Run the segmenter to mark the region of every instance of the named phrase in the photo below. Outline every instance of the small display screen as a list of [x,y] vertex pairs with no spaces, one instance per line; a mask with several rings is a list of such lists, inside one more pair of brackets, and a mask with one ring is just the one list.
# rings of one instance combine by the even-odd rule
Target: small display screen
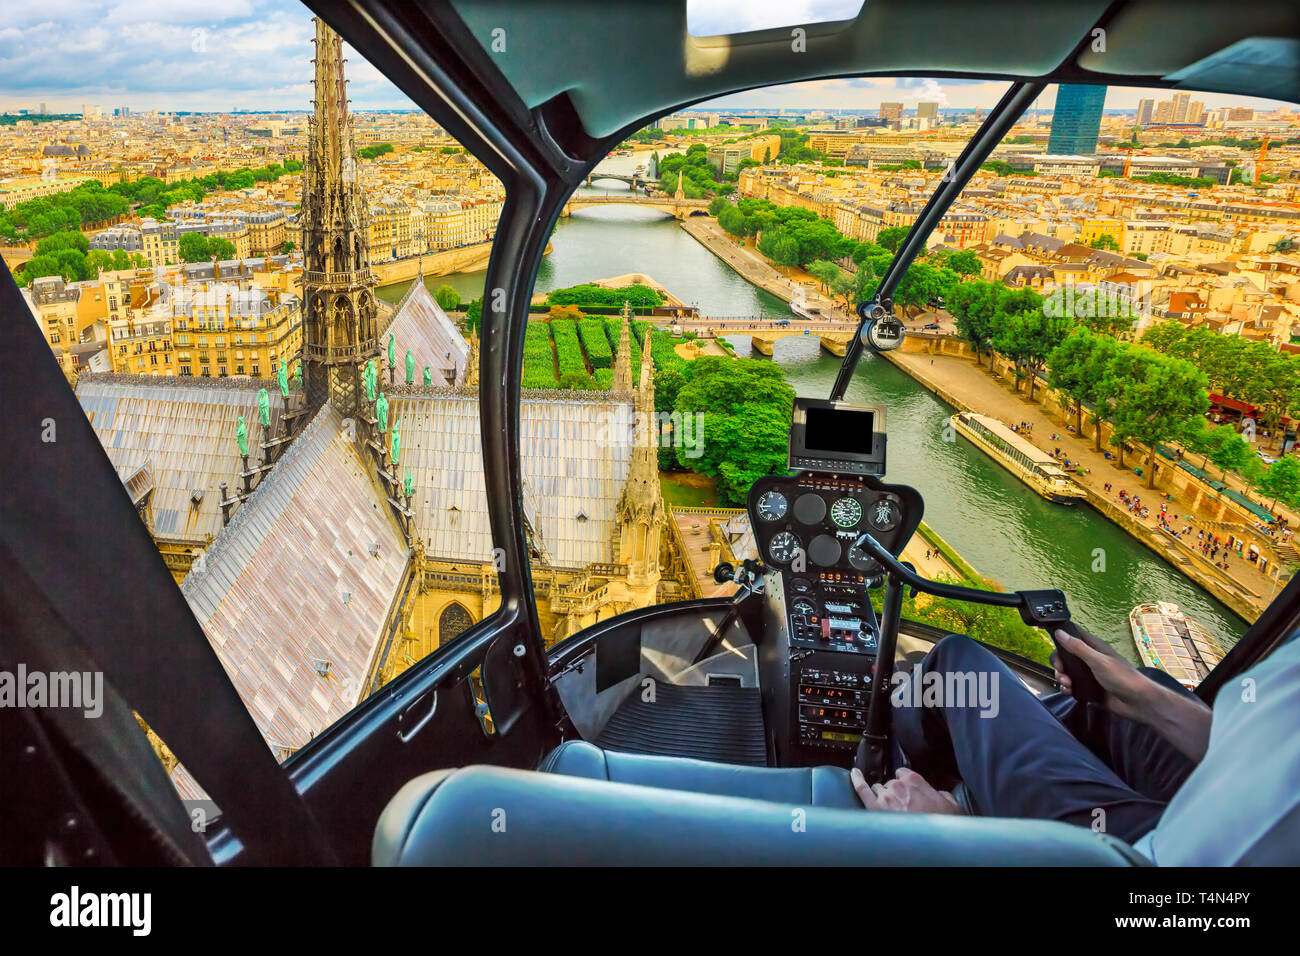
[[827,731],[823,730],[821,733],[821,739],[829,741],[840,742],[854,742],[858,740],[860,735]]
[[872,411],[807,407],[805,414],[806,427],[804,437],[804,447],[809,450],[860,455],[870,455],[872,451],[875,417]]

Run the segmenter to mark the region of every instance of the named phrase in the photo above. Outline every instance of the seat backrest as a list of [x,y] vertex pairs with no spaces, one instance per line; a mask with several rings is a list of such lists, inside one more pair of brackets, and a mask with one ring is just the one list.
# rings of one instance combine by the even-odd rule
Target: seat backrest
[[933,815],[909,815],[829,808],[788,806],[773,802],[660,789],[489,766],[426,773],[403,787],[381,815],[371,851],[374,865],[854,865],[1018,865],[1107,866],[1140,864],[1144,859],[1122,841],[1063,823]]

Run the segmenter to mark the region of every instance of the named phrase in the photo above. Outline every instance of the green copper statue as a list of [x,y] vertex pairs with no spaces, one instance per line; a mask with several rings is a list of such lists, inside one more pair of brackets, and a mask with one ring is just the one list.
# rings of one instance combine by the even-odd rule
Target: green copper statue
[[282,397],[286,400],[288,399],[289,391],[287,364],[284,358],[281,358],[277,375],[277,379]]
[[257,399],[261,424],[265,428],[269,428],[270,424],[269,396],[266,389],[262,387],[259,391]]
[[384,393],[380,393],[376,402],[376,416],[378,423],[378,428],[381,433],[387,432],[388,418],[388,402]]
[[416,365],[412,350],[408,348],[405,359],[406,384],[413,384]]
[[367,400],[371,402],[376,400],[377,375],[374,358],[364,366],[363,375],[366,392]]
[[248,451],[247,428],[242,414],[238,419],[236,431],[236,439],[240,452],[241,456],[248,456]]
[[303,385],[302,370],[302,362],[300,361],[295,367],[293,374],[293,387],[296,389],[302,389]]
[[394,367],[396,365],[395,352],[395,339],[394,334],[390,332],[390,336],[387,345],[388,360],[390,367]]
[[404,495],[408,497],[413,496],[414,484],[414,480],[408,469],[405,475],[404,484]]
[[400,449],[400,434],[399,430],[401,419],[399,418],[393,425],[391,435],[391,453],[392,463],[395,465],[399,463]]
[[426,386],[433,386],[433,379],[430,365],[426,365],[423,370],[423,384]]

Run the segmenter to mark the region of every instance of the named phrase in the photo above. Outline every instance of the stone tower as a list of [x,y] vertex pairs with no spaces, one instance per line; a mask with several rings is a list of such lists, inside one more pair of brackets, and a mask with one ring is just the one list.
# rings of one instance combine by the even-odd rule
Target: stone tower
[[479,385],[479,339],[476,330],[471,330],[469,340],[469,351],[461,384],[467,388],[477,389]]
[[358,414],[364,398],[360,367],[379,352],[377,310],[368,251],[368,207],[360,186],[351,117],[348,112],[340,37],[319,18],[315,19],[314,114],[309,120],[308,156],[303,170],[301,211],[304,258],[303,291],[304,348],[303,369],[308,402],[314,409],[329,400],[346,418]]
[[612,382],[610,389],[611,393],[629,392],[633,391],[630,339],[630,303],[625,301],[622,313],[622,324],[618,349],[613,368]]
[[617,517],[619,532],[617,563],[628,566],[627,587],[638,607],[655,603],[661,574],[660,559],[660,544],[666,513],[659,482],[658,455],[659,433],[655,411],[654,370],[651,352],[653,329],[648,327],[643,347],[640,384],[635,394],[635,440],[628,478],[619,502]]

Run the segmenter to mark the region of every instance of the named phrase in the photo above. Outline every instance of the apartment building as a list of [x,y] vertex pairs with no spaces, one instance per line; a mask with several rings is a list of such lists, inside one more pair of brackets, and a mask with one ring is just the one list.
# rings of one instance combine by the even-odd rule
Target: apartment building
[[152,266],[159,267],[179,262],[179,236],[176,223],[168,220],[158,221],[151,218],[144,218],[140,228],[144,255]]
[[265,288],[246,277],[209,281],[179,281],[168,289],[164,304],[171,315],[176,371],[179,376],[269,378],[274,376],[281,358],[291,365],[302,345],[300,300],[296,296]]
[[239,213],[235,214],[231,217],[242,222],[248,230],[248,256],[261,257],[280,254],[288,237],[286,213],[275,211],[261,211],[263,212]]
[[112,371],[121,374],[160,375],[176,375],[175,368],[171,320],[165,317],[150,317],[137,320],[124,317],[109,323],[108,350]]

